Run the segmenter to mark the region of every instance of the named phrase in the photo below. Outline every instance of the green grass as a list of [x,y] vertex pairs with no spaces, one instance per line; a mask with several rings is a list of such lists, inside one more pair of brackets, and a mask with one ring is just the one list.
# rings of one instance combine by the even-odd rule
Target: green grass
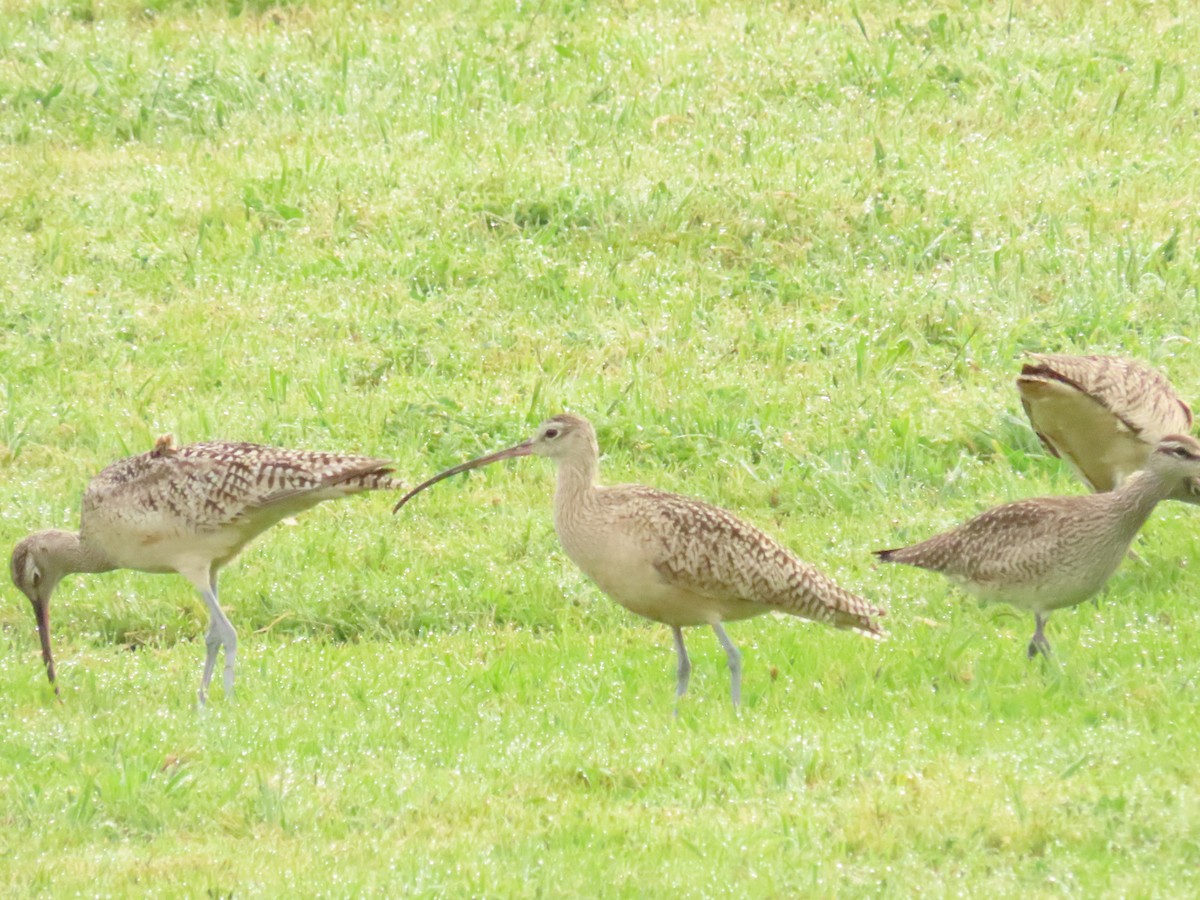
[[934,575],[874,565],[869,550],[920,538],[1002,500],[1082,488],[1036,445],[1011,387],[1022,350],[1124,352],[1163,367],[1187,396],[1200,380],[1200,232],[1195,207],[1200,191],[1200,22],[1186,3],[851,4],[499,2],[418,4],[2,0],[0,21],[0,539],[9,546],[33,529],[74,526],[87,477],[170,430],[181,441],[224,438],[389,455],[409,480],[524,438],[544,416],[569,408],[596,421],[607,481],[639,480],[733,508],[890,612],[887,644],[771,616],[730,626],[746,657],[743,711],[730,710],[724,657],[711,633],[692,633],[693,689],[674,719],[670,632],[625,613],[574,570],[552,534],[549,465],[522,460],[440,486],[392,518],[389,497],[360,498],[316,510],[267,536],[224,574],[222,599],[242,637],[237,701],[193,708],[203,652],[204,606],[182,579],[125,572],[63,582],[53,604],[63,703],[46,686],[28,603],[12,588],[0,610],[0,893],[17,895],[797,895],[1185,895],[1200,864],[1200,779],[1194,766],[1200,641],[1190,508],[1161,508],[1101,600],[1054,616],[1056,662],[1026,663],[1030,618],[970,604]]

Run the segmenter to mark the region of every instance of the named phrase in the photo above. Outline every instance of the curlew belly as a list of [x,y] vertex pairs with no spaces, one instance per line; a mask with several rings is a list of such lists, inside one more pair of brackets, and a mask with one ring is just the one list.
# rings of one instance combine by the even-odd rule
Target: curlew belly
[[985,602],[1002,602],[1027,611],[1046,612],[1079,604],[1098,592],[1104,585],[1111,574],[1110,570],[1083,574],[1065,573],[1058,577],[1020,582],[991,583],[952,578],[962,589]]
[[641,546],[632,541],[610,539],[601,545],[563,542],[568,554],[581,570],[599,586],[602,591],[631,612],[652,620],[679,627],[702,625],[747,618],[769,612],[766,606],[739,599],[701,594],[682,586],[670,583],[654,565]]

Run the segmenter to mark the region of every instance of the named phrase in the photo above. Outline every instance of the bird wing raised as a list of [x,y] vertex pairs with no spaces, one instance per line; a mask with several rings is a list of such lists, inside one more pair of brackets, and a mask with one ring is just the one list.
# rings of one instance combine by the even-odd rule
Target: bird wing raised
[[1192,411],[1162,374],[1136,360],[1112,356],[1072,356],[1060,354],[1032,354],[1016,382],[1025,411],[1046,448],[1056,455],[1066,456],[1097,491],[1111,490],[1107,468],[1121,467],[1115,482],[1139,468],[1154,445],[1167,434],[1187,434],[1192,426]]
[[1017,381],[1023,406],[1041,442],[1049,452],[1070,462],[1089,486],[1098,491],[1110,491],[1133,472],[1141,468],[1155,443],[1165,435],[1190,431],[1192,413],[1162,374],[1136,361],[1117,357],[1032,354]]

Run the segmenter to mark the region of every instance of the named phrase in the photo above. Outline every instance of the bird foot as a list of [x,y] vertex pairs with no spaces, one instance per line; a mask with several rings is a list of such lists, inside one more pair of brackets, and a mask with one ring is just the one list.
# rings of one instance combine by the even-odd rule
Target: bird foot
[[1032,661],[1037,655],[1041,654],[1044,658],[1049,659],[1051,655],[1049,643],[1043,637],[1040,641],[1035,637],[1029,644],[1027,650],[1027,658]]

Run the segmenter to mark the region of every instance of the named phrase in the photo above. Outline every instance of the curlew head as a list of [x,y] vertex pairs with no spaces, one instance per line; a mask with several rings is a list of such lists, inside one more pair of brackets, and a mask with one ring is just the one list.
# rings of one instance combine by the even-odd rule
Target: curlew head
[[[1147,459],[1143,471],[1166,483],[1168,490],[1166,497],[1200,506],[1200,442],[1188,435],[1173,434],[1161,438]],[[1139,474],[1135,472],[1129,480],[1138,478]]]
[[79,545],[78,535],[70,532],[51,530],[31,534],[16,545],[11,558],[11,574],[13,582],[30,600],[35,614],[47,676],[59,694],[51,645],[49,614],[50,598],[56,586],[66,572],[60,562],[61,556]]
[[1147,461],[1146,469],[1168,478],[1176,478],[1182,481],[1200,477],[1200,441],[1190,436],[1175,434],[1161,438]]
[[572,414],[560,414],[545,421],[539,426],[532,438],[512,447],[462,463],[438,474],[418,485],[399,499],[392,512],[395,512],[417,494],[436,483],[456,474],[506,459],[532,455],[547,457],[557,461],[573,457],[598,458],[599,454],[594,428],[588,420]]
[[575,458],[600,457],[595,430],[591,423],[583,417],[571,414],[560,414],[549,419],[542,423],[528,443],[530,447],[529,453],[556,460]]

